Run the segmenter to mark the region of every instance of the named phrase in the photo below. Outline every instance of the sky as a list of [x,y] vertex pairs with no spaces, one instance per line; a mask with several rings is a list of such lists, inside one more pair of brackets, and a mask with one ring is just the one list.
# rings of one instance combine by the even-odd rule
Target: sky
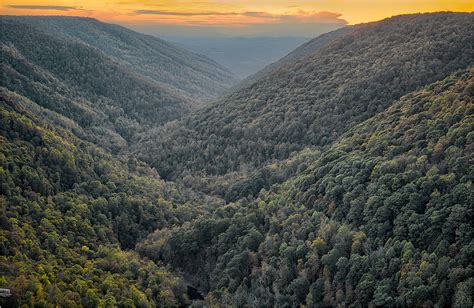
[[106,22],[121,24],[145,32],[164,35],[201,36],[312,36],[349,24],[355,24],[379,20],[396,15],[421,12],[452,11],[473,12],[474,8],[474,0],[311,0],[262,0],[258,1],[240,0],[160,0],[156,1],[114,0],[99,1],[95,0],[61,0],[49,1],[27,0],[1,0],[0,9],[1,15],[60,15],[93,17]]

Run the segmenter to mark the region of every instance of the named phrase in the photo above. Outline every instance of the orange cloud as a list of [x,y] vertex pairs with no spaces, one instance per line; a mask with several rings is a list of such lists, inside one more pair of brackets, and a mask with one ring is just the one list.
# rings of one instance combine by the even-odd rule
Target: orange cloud
[[[146,19],[150,22],[154,21],[160,23],[169,20],[179,20],[187,24],[197,24],[201,25],[206,24],[211,25],[222,24],[239,24],[272,23],[312,23],[347,24],[347,21],[341,18],[341,14],[332,12],[308,12],[301,10],[291,14],[273,14],[266,12],[254,11],[232,12],[234,11],[225,12],[203,11],[194,12],[186,11],[176,11],[154,10],[144,9],[142,10],[136,10],[130,13],[129,16],[136,17],[142,16],[141,20]],[[155,16],[153,17],[143,17],[143,15]]]
[[288,14],[280,15],[278,19],[281,22],[288,22],[311,23],[316,23],[347,24],[347,21],[341,18],[342,14],[333,12],[325,12],[327,11],[319,12],[309,11],[309,12],[302,10],[298,10],[298,12],[294,14]]
[[66,11],[75,10],[79,8],[72,6],[47,5],[7,5],[6,7],[14,9],[18,9],[37,10],[49,10]]

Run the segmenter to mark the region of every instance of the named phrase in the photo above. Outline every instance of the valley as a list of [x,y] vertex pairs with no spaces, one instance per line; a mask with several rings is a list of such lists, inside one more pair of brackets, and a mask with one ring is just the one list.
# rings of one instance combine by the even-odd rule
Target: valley
[[240,81],[249,71],[233,73],[219,61],[185,49],[186,44],[179,45],[89,17],[1,16],[0,141],[0,288],[11,290],[11,296],[0,298],[1,307],[321,307],[471,307],[474,284],[473,244],[474,108],[474,13],[442,13],[400,15],[374,22],[346,26],[304,42],[274,58],[273,63]]

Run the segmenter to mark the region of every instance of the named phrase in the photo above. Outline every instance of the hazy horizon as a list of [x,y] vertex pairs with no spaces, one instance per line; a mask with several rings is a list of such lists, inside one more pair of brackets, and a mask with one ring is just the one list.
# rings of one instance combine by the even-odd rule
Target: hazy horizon
[[271,0],[264,3],[253,3],[245,0],[233,1],[219,1],[207,0],[196,2],[163,0],[159,1],[111,0],[105,3],[94,1],[60,0],[48,1],[25,1],[11,0],[0,5],[0,15],[51,15],[92,17],[104,22],[119,24],[144,33],[166,36],[229,37],[237,36],[252,37],[278,37],[282,36],[313,37],[343,26],[380,20],[397,15],[441,11],[473,12],[474,3],[468,0],[410,1],[392,1],[384,0],[375,2],[368,0],[349,2],[341,0],[331,1],[327,0],[315,2],[303,0],[291,1]]

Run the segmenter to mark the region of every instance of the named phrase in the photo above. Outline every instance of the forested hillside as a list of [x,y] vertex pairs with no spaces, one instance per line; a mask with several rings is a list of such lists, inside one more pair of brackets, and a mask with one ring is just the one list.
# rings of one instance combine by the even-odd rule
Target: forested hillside
[[2,73],[1,86],[31,99],[42,106],[70,118],[82,127],[88,128],[88,136],[103,145],[109,141],[111,147],[121,148],[133,134],[156,125],[178,118],[191,110],[191,102],[154,82],[143,78],[120,65],[96,49],[75,41],[58,38],[27,25],[8,18],[1,18],[1,67]]
[[157,82],[163,86],[193,101],[198,105],[216,98],[231,86],[237,82],[236,78],[225,68],[208,58],[185,50],[153,36],[145,35],[117,25],[104,23],[92,18],[70,17],[62,17],[18,16],[8,18],[23,24],[27,24],[36,29],[56,37],[71,39],[98,49],[133,72],[137,72]]
[[[260,74],[254,81],[195,111],[196,101],[184,92],[199,86],[201,93],[209,92],[206,69],[200,82],[196,74],[205,64],[190,56],[181,76],[192,83],[177,91],[166,75],[181,67],[164,50],[180,55],[160,40],[85,18],[0,17],[0,280],[1,296],[2,307],[309,307],[472,307],[474,283],[473,195],[474,155],[474,13],[437,13],[398,16],[378,22],[353,26],[314,39]],[[171,66],[160,75],[159,65]]]
[[471,307],[474,281],[472,220],[474,220],[472,187],[474,159],[474,68],[453,75],[402,98],[385,111],[351,129],[302,172],[290,180],[261,193],[255,201],[243,200],[217,209],[212,216],[201,217],[182,227],[158,230],[137,248],[139,252],[157,261],[164,261],[185,272],[207,293],[208,303],[237,306],[266,307],[376,306],[383,307]]
[[168,272],[162,265],[140,258],[133,251],[134,245],[154,230],[191,220],[207,208],[219,204],[212,200],[160,180],[158,174],[146,165],[132,158],[126,159],[112,156],[102,149],[80,139],[70,131],[74,124],[71,120],[43,108],[21,96],[1,87],[0,98],[0,174],[1,206],[0,261],[1,274],[0,287],[9,287],[13,296],[6,301],[7,306],[18,307],[24,304],[41,307],[48,303],[61,306],[81,305],[86,307],[107,306],[167,306],[186,303],[185,286],[176,276]]
[[473,64],[474,58],[474,14],[438,13],[399,16],[378,22],[366,24],[294,63],[289,63],[247,87],[230,94],[214,104],[165,127],[148,132],[135,149],[138,156],[156,167],[161,176],[171,179],[192,175],[222,175],[230,172],[261,167],[273,159],[285,159],[293,152],[308,146],[324,147],[329,145],[348,129],[383,110],[402,96],[420,87],[445,77],[455,71]]

